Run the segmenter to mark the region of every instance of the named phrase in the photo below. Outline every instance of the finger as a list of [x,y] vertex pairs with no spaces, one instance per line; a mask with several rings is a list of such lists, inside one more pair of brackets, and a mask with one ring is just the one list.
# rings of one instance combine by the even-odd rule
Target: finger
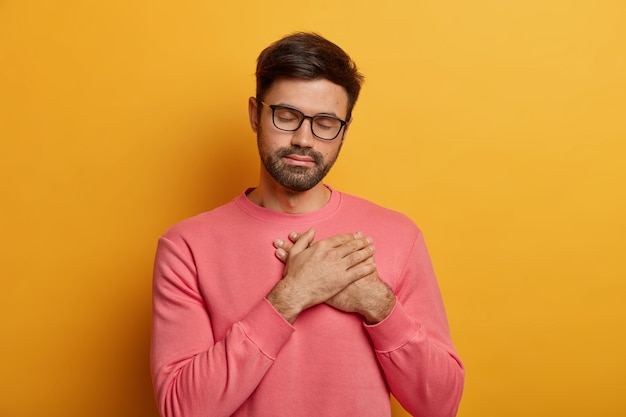
[[282,239],[275,239],[273,243],[275,248],[279,249],[283,249],[284,251],[289,252],[293,246],[293,243],[286,241]]
[[357,264],[348,270],[348,279],[352,282],[356,281],[369,275],[376,271],[376,264],[373,262],[362,262]]
[[288,257],[288,252],[281,248],[280,248],[275,251],[275,256],[280,260],[285,263]]
[[354,251],[344,257],[346,264],[346,268],[348,269],[354,266],[365,262],[369,260],[370,261],[366,263],[373,263],[373,256],[375,252],[375,247],[370,245],[359,250]]
[[274,243],[275,248],[277,249],[275,252],[275,256],[285,264],[288,257],[288,253],[292,246],[291,242],[287,242],[281,239],[275,239],[273,243]]
[[346,256],[342,259],[342,266],[347,270],[353,268],[358,265],[366,264],[370,264],[370,265],[375,263],[374,257],[374,253],[375,249],[372,245],[362,249],[351,253]]
[[337,249],[338,253],[342,258],[362,250],[369,250],[372,254],[375,249],[372,243],[371,238],[365,237],[360,238],[348,241],[336,249]]
[[295,242],[290,250],[290,254],[296,254],[301,252],[307,248],[313,241],[315,237],[316,230],[313,227],[303,234],[298,238],[297,242]]
[[331,248],[335,248],[344,245],[349,242],[359,239],[363,238],[362,232],[358,232],[354,233],[350,233],[338,234],[318,242],[322,242],[326,245]]
[[[291,242],[284,242],[284,245],[287,245],[288,243],[295,242],[303,235],[299,233],[294,231],[289,234],[289,238]],[[311,246],[312,246],[316,244],[317,242],[318,241],[313,241],[308,245]],[[282,247],[289,251],[291,247],[287,248],[284,246]]]

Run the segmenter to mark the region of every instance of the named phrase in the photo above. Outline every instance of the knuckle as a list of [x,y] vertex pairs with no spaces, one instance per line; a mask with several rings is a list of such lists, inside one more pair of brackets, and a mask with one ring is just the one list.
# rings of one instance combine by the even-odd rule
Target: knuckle
[[350,255],[350,260],[353,265],[357,264],[361,262],[367,258],[367,256],[365,256],[362,250],[354,252]]
[[340,236],[342,237],[341,240],[343,244],[344,242],[344,244],[355,240],[355,236],[352,234],[345,234]]
[[321,250],[323,250],[328,249],[331,245],[329,241],[327,240],[320,240],[322,241],[318,241],[315,246],[319,246]]

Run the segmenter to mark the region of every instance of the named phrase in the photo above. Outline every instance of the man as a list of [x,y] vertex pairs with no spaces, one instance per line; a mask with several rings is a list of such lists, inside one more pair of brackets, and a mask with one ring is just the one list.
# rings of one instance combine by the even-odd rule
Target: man
[[261,163],[259,183],[228,204],[179,223],[166,232],[159,241],[155,264],[153,303],[152,372],[159,407],[163,417],[238,416],[390,416],[390,391],[413,416],[455,416],[462,392],[464,371],[451,342],[441,297],[421,233],[407,217],[333,189],[321,182],[337,158],[348,130],[363,78],[345,51],[317,34],[296,33],[273,43],[260,54],[257,64],[257,92],[248,104],[251,127],[256,132]]

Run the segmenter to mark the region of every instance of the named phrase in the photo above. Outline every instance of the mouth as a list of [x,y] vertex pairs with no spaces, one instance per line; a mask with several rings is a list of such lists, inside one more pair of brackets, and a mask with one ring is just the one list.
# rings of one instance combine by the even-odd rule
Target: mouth
[[296,166],[311,167],[316,165],[316,162],[314,158],[307,156],[294,154],[290,154],[283,157],[283,160],[289,165]]

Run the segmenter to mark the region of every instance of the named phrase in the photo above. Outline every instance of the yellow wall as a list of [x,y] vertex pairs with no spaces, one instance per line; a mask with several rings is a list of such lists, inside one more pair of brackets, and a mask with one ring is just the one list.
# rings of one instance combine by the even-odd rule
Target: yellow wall
[[[336,187],[408,213],[424,229],[446,302],[455,341],[467,367],[467,385],[459,417],[543,416],[625,416],[624,386],[626,337],[624,237],[626,233],[626,6],[622,0],[343,1],[339,2],[154,0],[56,1],[3,0],[0,4],[0,171],[1,177],[0,416],[156,416],[148,372],[151,264],[157,237],[173,222],[222,203],[256,181],[255,138],[247,125],[246,100],[254,92],[254,61],[262,46],[293,30],[317,30],[346,48],[368,76],[343,155],[328,181]],[[396,405],[395,416],[407,415]]]

